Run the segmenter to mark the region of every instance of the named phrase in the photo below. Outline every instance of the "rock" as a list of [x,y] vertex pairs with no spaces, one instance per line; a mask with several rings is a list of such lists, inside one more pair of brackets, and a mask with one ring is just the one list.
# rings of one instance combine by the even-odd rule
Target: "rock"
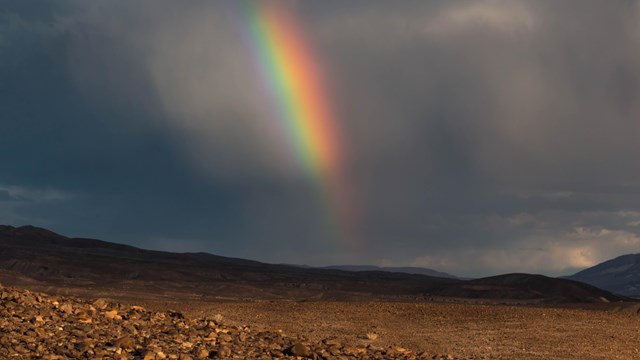
[[220,348],[218,350],[217,355],[216,357],[220,359],[224,359],[228,358],[231,354],[231,349],[227,346],[220,346]]
[[238,334],[238,340],[241,342],[245,342],[247,339],[247,334],[244,332],[242,332]]
[[119,348],[123,348],[128,349],[133,347],[133,343],[130,337],[128,336],[123,336],[114,341],[113,346]]
[[62,305],[60,305],[58,309],[63,312],[67,314],[72,314],[73,312],[73,308],[70,304],[66,303]]
[[340,354],[340,348],[334,345],[329,347],[328,351],[331,355],[336,356]]
[[291,355],[305,357],[310,357],[312,354],[311,350],[306,346],[299,342],[297,342],[287,350],[287,353]]
[[323,340],[323,343],[329,346],[333,345],[336,346],[341,346],[341,342],[339,340],[335,339],[327,339]]
[[169,316],[174,317],[172,318],[184,319],[184,315],[180,312],[178,312],[173,310],[169,310],[168,312]]
[[366,352],[366,348],[359,347],[361,348],[347,346],[342,349],[342,352],[346,355],[352,356],[356,356],[358,355]]
[[112,310],[103,313],[106,318],[116,320],[121,320],[122,318],[118,313],[116,310]]
[[219,334],[218,335],[218,340],[222,343],[226,343],[231,342],[232,338],[229,334],[225,333],[221,333]]
[[[245,326],[234,326],[221,323],[221,319],[194,318],[176,311],[153,312],[136,305],[111,304],[103,299],[89,301],[66,297],[53,298],[47,295],[0,287],[0,359],[27,359],[32,358],[58,360],[67,359],[133,359],[156,360],[168,359],[185,360],[218,358],[223,359],[262,359],[266,358],[293,359],[311,358],[344,360],[365,359],[405,359],[410,360],[432,358],[426,354],[416,355],[405,349],[397,347],[377,348],[370,345],[366,347],[341,342],[337,339],[326,339],[316,342],[310,342],[303,337],[288,336],[280,330],[257,331]],[[437,359],[447,359],[445,355]]]
[[78,320],[80,323],[87,324],[93,323],[93,319],[88,314],[84,313],[78,316]]
[[104,310],[107,308],[108,304],[108,302],[104,299],[100,298],[96,300],[91,304],[97,309],[100,310]]
[[205,349],[199,349],[196,355],[198,359],[204,359],[209,358],[210,354],[210,351]]

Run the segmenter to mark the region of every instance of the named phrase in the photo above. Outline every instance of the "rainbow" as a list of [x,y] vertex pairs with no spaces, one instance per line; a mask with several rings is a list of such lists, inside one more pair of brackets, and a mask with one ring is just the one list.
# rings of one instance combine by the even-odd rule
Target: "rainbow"
[[355,225],[352,192],[348,190],[343,159],[345,149],[340,137],[339,123],[334,114],[324,82],[325,77],[294,13],[289,3],[281,0],[229,0],[241,19],[241,26],[250,46],[252,55],[271,98],[275,109],[278,128],[282,129],[300,168],[317,186],[328,213],[327,220],[333,228],[340,231],[336,234],[334,230],[332,236],[350,237],[344,240],[353,242]]

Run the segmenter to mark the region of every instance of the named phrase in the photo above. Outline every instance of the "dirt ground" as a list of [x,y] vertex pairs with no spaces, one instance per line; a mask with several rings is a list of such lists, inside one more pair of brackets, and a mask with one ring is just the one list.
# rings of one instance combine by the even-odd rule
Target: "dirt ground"
[[170,307],[196,315],[210,315],[221,314],[227,322],[238,324],[250,324],[253,328],[282,329],[286,334],[307,336],[310,340],[333,337],[350,344],[370,344],[378,346],[398,345],[414,351],[425,351],[431,354],[450,354],[458,358],[525,359],[640,359],[640,317],[636,312],[637,306],[618,307],[614,305],[593,309],[497,305],[422,302],[319,302],[266,301],[254,302],[147,304],[152,307]]

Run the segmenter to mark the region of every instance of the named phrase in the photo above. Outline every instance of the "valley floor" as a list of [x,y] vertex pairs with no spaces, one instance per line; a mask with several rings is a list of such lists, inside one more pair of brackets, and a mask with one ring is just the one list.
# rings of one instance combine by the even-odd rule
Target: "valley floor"
[[[221,314],[229,321],[241,324],[250,323],[254,328],[281,329],[286,333],[304,336],[314,340],[336,337],[344,343],[381,346],[398,345],[417,352],[426,352],[432,354],[451,354],[457,358],[528,359],[640,359],[640,317],[635,304],[595,306],[590,309],[575,306],[555,307],[465,304],[455,303],[387,302],[321,302],[265,301],[258,302],[169,304],[194,315]],[[167,307],[158,303],[150,306]]]
[[290,301],[285,300],[239,301],[161,301],[131,293],[109,300],[95,299],[105,297],[106,289],[92,295],[84,291],[48,291],[51,295],[43,295],[18,288],[0,287],[0,357],[57,359],[80,358],[156,359],[235,358],[299,358],[294,352],[294,345],[320,359],[640,359],[640,319],[638,303],[620,303],[541,306],[537,305],[477,304],[436,301]]

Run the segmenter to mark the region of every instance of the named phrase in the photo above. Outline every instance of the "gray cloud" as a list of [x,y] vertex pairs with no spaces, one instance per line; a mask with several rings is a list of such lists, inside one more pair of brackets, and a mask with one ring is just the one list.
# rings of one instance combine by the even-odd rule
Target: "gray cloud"
[[[297,169],[272,113],[265,89],[241,34],[242,20],[223,2],[178,4],[168,1],[110,2],[51,1],[46,11],[12,6],[0,18],[0,48],[12,50],[0,56],[0,76],[14,81],[0,90],[16,97],[0,103],[0,109],[18,119],[34,119],[45,116],[15,105],[17,98],[28,98],[55,115],[43,129],[42,122],[7,122],[17,135],[8,145],[19,155],[1,182],[85,194],[82,199],[70,199],[54,222],[62,229],[74,229],[72,215],[99,202],[100,214],[83,229],[104,237],[179,249],[181,240],[188,247],[271,261],[325,264],[343,262],[430,266],[470,276],[508,271],[563,273],[639,248],[640,172],[635,155],[640,149],[640,7],[634,1],[484,1],[354,1],[292,2],[328,75],[327,82],[346,140],[345,159],[361,213],[358,249],[346,247],[326,233],[315,191]],[[42,205],[22,214],[25,218],[46,216],[51,207]],[[45,100],[51,89],[33,90],[43,81],[59,93],[55,99]],[[26,135],[42,141],[31,150],[22,147]],[[43,134],[56,134],[67,142],[54,142]],[[167,223],[151,231],[158,222]]]
[[[75,72],[78,82],[91,92],[98,88],[116,93],[123,91],[127,101],[149,103],[160,108],[160,126],[166,126],[194,164],[217,179],[268,175],[278,177],[284,173],[291,173],[289,149],[282,147],[283,136],[274,118],[259,74],[252,61],[250,50],[243,42],[241,25],[242,19],[232,19],[231,7],[223,2],[198,2],[180,5],[167,1],[143,3],[114,5],[102,3],[88,5],[82,28],[82,36],[77,36],[70,44],[75,54]],[[112,77],[108,84],[103,83],[105,70]],[[131,92],[122,84],[133,84]]]
[[523,272],[538,272],[542,269],[551,274],[570,274],[579,269],[595,265],[603,260],[615,257],[621,254],[636,252],[640,243],[638,228],[639,212],[587,212],[541,211],[534,213],[523,213],[507,216],[494,215],[478,219],[479,224],[476,228],[480,234],[489,235],[493,240],[485,242],[481,251],[469,247],[453,251],[447,248],[442,249],[435,255],[427,254],[416,258],[412,264],[416,266],[424,266],[448,268],[452,271],[470,271],[478,273],[496,273],[506,269]]

